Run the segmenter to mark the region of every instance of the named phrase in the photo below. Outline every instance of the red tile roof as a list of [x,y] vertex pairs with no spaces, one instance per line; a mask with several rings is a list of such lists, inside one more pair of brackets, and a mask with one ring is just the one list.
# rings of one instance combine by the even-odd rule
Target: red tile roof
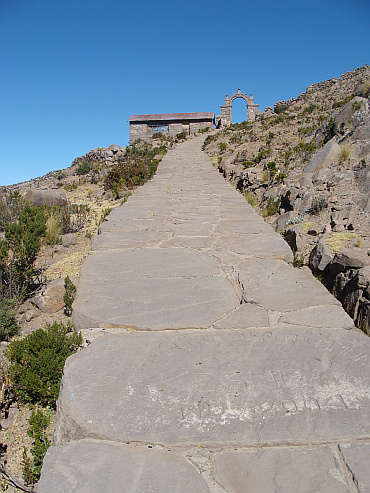
[[196,113],[184,113],[162,114],[133,115],[127,120],[130,122],[136,122],[141,121],[139,122],[152,121],[165,121],[202,120],[208,119],[213,120],[215,116],[213,112],[200,112]]

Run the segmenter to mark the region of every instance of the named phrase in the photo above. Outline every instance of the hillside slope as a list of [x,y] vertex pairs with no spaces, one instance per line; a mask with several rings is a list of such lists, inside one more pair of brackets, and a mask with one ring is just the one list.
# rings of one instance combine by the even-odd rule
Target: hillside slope
[[274,227],[282,233],[294,251],[297,265],[304,262],[310,266],[341,301],[348,312],[362,330],[369,331],[370,303],[370,79],[370,67],[366,65],[340,77],[311,85],[296,98],[276,103],[272,112],[269,108],[254,122],[244,122],[226,127],[206,139],[204,147],[216,166]]

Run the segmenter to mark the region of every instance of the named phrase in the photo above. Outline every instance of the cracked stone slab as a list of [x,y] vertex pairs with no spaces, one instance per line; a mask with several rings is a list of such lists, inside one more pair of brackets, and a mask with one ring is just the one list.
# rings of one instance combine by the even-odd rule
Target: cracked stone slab
[[91,251],[107,251],[117,249],[132,248],[141,246],[142,248],[151,244],[155,244],[163,240],[169,239],[171,237],[169,233],[160,232],[158,231],[146,230],[124,231],[117,230],[95,236]]
[[230,220],[222,221],[217,228],[217,233],[225,235],[226,234],[236,234],[241,235],[250,234],[269,233],[273,233],[271,226],[261,219],[260,221],[256,220],[252,215],[253,220],[247,220],[246,218],[242,220]]
[[240,271],[240,279],[244,289],[244,297],[246,302],[254,302],[268,310],[283,312],[291,312],[297,310],[301,310],[316,306],[331,305],[336,305],[340,306],[340,304],[312,274],[306,270],[294,268],[282,261],[271,259],[248,259],[239,265]]
[[305,448],[297,447],[285,449],[263,449],[235,452],[223,452],[215,454],[212,461],[212,472],[215,479],[228,493],[270,493],[274,492],[291,493],[349,493],[350,491],[346,476],[334,451],[328,447],[319,447]]
[[234,234],[230,234],[227,236],[223,236],[224,241],[229,245],[230,250],[236,253],[253,256],[260,259],[271,258],[284,260],[288,262],[293,261],[293,254],[289,246],[278,233],[273,232],[269,233],[265,233],[246,235]]
[[129,492],[162,493],[186,493],[190,492],[209,493],[209,489],[199,472],[181,456],[175,452],[156,450],[145,448],[91,440],[85,440],[60,446],[51,446],[46,453],[40,481],[36,490],[40,493],[100,493],[104,492],[115,493]]
[[370,471],[369,467],[370,461],[370,442],[365,443],[347,444],[340,445],[340,449],[347,466],[352,474],[359,493],[368,493],[370,490]]
[[269,327],[269,319],[267,311],[261,307],[251,303],[243,304],[234,311],[229,314],[221,320],[215,323],[214,326],[215,329],[237,329],[253,327]]
[[59,398],[56,440],[60,443],[89,436],[126,442],[133,441],[159,443],[166,445],[181,444],[206,445],[212,444],[250,446],[266,444],[319,443],[341,439],[348,440],[369,437],[370,387],[369,361],[370,341],[363,333],[338,329],[261,329],[152,332],[138,332],[100,337],[85,349],[67,359]]
[[139,249],[96,253],[91,254],[84,263],[78,291],[73,307],[73,321],[77,329],[93,327],[122,327],[129,326],[142,329],[186,328],[190,327],[199,328],[208,327],[225,313],[238,305],[239,300],[231,282],[227,279],[213,258],[197,250],[175,248]]
[[298,310],[293,312],[287,313],[280,317],[279,322],[289,324],[306,326],[324,328],[335,328],[354,329],[354,324],[353,319],[343,310],[342,306],[336,305],[326,305],[324,306],[316,306],[308,308],[304,310]]

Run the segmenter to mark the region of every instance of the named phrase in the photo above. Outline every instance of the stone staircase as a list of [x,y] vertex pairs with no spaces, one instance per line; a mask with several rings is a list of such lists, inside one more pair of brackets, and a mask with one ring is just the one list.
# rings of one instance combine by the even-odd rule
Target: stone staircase
[[200,147],[204,138],[197,136],[167,153],[152,180],[134,192],[126,204],[114,210],[103,224],[83,267],[72,319],[90,345],[67,360],[60,393],[54,441],[45,458],[38,493],[78,492],[243,493],[370,492],[369,338],[357,330],[336,299],[306,270],[291,267],[292,254],[286,243],[253,210],[242,196],[226,183]]

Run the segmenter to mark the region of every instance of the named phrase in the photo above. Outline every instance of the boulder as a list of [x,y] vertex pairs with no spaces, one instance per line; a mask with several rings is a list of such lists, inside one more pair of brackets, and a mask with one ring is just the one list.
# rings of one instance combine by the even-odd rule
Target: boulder
[[57,279],[47,284],[46,288],[42,292],[37,294],[30,300],[32,304],[36,306],[40,310],[45,313],[54,313],[59,311],[64,307],[64,303],[63,299],[65,292],[64,283],[64,279]]
[[340,147],[335,139],[332,139],[324,145],[324,147],[317,151],[315,155],[311,158],[309,162],[304,169],[304,173],[313,172],[328,166],[334,162],[337,158],[338,154],[340,150]]
[[325,270],[332,260],[333,256],[330,251],[324,239],[322,237],[311,252],[309,259],[309,265],[312,271],[315,272],[321,271],[322,272]]
[[284,238],[294,252],[297,251],[302,251],[304,246],[306,243],[306,238],[302,230],[302,228],[300,224],[299,224],[292,226],[287,229],[284,234]]
[[77,242],[77,238],[75,234],[73,233],[67,233],[69,234],[62,235],[62,244],[64,247],[68,247],[76,244]]
[[345,249],[340,252],[336,254],[331,262],[329,267],[331,274],[335,275],[348,269],[360,269],[370,263],[370,258],[360,251],[355,249]]
[[307,187],[306,188],[312,187],[312,176],[309,174],[305,174],[307,175],[302,176],[298,181],[300,185],[301,188]]
[[61,206],[67,204],[66,194],[65,194],[64,190],[58,189],[50,189],[44,190],[30,189],[25,192],[24,199],[29,202],[34,206],[48,206],[52,207],[57,205]]

